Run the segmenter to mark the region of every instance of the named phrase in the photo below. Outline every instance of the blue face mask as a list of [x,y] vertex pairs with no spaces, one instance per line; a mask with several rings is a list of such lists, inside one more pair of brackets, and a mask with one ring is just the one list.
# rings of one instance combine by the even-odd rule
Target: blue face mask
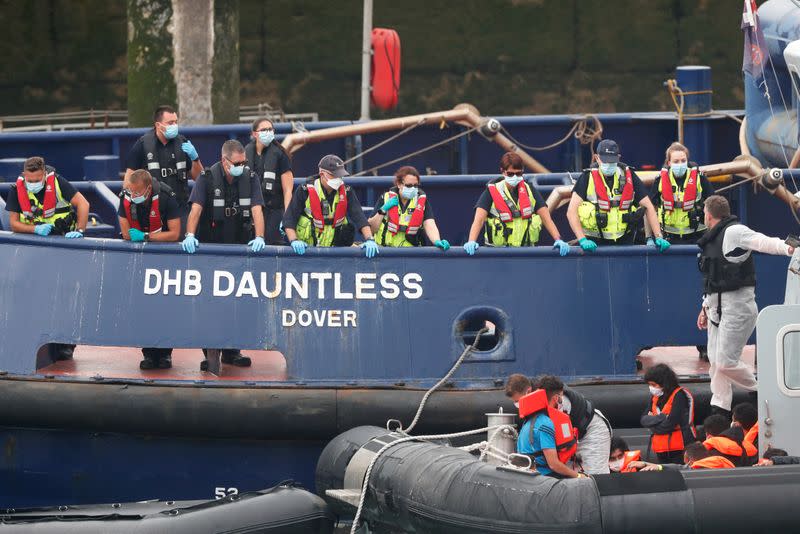
[[523,177],[521,176],[511,175],[513,176],[506,176],[504,177],[505,181],[509,186],[513,187],[517,187],[519,184],[523,179]]
[[229,170],[230,174],[234,177],[238,177],[242,175],[244,170],[244,165],[231,165],[230,169]]
[[130,197],[131,202],[138,205],[144,203],[146,199],[146,195],[140,195],[142,196],[134,197]]
[[402,189],[401,194],[403,198],[408,200],[412,199],[416,197],[418,193],[418,187],[409,187],[403,186]]
[[27,191],[36,194],[43,190],[44,184],[44,180],[37,182],[25,182],[26,187]]
[[683,176],[686,174],[688,167],[687,163],[676,163],[670,165],[671,171],[672,169],[673,176]]
[[168,125],[165,130],[164,135],[167,139],[172,139],[178,136],[178,125]]
[[617,163],[600,163],[600,169],[601,173],[606,176],[612,176],[616,173],[617,167]]
[[275,137],[274,131],[262,131],[258,133],[258,137],[260,141],[263,145],[267,145],[271,144]]

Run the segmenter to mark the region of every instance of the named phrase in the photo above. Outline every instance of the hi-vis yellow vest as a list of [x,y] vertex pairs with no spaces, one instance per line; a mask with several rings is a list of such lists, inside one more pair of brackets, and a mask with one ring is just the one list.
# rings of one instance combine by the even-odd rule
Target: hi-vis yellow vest
[[[679,236],[705,231],[706,227],[703,222],[702,212],[699,208],[702,195],[702,183],[698,166],[687,170],[682,187],[679,187],[671,169],[663,168],[659,179],[658,190],[662,200],[658,209],[658,215],[663,232]],[[671,196],[664,188],[666,180],[669,180]],[[689,180],[694,180],[690,187]],[[693,221],[691,215],[695,215]],[[696,227],[692,227],[694,222]]]
[[[384,217],[376,236],[376,243],[382,246],[397,247],[409,247],[421,245],[419,233],[423,223],[427,196],[420,190],[417,196],[410,200],[403,211],[399,204],[391,208]],[[384,204],[394,196],[399,196],[393,191],[387,191],[383,197]]]
[[530,187],[524,180],[518,185],[518,198],[515,203],[508,190],[504,179],[487,186],[493,201],[485,227],[484,239],[487,246],[506,246],[515,247],[535,245],[539,238],[542,225],[540,216],[536,214],[536,202]]
[[319,177],[308,188],[308,196],[306,200],[304,214],[299,217],[296,229],[297,238],[312,246],[327,247],[332,246],[337,229],[348,222],[346,217],[347,207],[346,185],[342,185],[335,196],[332,204],[328,203]]
[[[578,214],[584,233],[589,236],[611,240],[618,240],[626,234],[628,226],[624,216],[632,210],[634,193],[630,168],[625,168],[625,185],[621,191],[619,187],[621,170],[618,166],[613,178],[613,188],[609,188],[599,170],[595,168],[590,170],[587,192],[587,198],[579,205]],[[602,228],[598,227],[597,215],[598,211],[602,212],[607,220],[606,225]],[[604,195],[598,196],[595,182],[602,183]],[[629,189],[625,190],[626,185]]]

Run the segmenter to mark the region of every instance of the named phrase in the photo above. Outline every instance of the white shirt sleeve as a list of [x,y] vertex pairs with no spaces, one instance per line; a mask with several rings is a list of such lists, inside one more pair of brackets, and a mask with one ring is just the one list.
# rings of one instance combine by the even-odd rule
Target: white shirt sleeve
[[766,254],[790,256],[789,247],[781,239],[770,237],[755,231],[742,224],[737,224],[726,229],[723,244],[723,252],[728,260],[734,263],[738,263],[745,260],[750,254],[745,254],[738,257],[728,255],[733,251],[737,249],[760,252]]

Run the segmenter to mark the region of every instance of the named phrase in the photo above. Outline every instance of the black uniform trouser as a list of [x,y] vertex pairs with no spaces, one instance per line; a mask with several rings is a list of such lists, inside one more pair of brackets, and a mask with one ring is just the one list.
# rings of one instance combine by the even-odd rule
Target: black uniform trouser
[[144,358],[149,360],[156,361],[166,358],[171,358],[173,348],[142,348],[142,353]]
[[702,236],[702,232],[700,233],[694,233],[682,236],[677,235],[664,232],[664,238],[672,245],[689,245],[696,244],[697,240]]
[[286,245],[285,239],[280,233],[280,226],[284,213],[282,208],[266,207],[264,211],[265,237],[265,241],[267,245],[278,245],[276,246]]
[[[231,356],[235,357],[240,355],[241,353],[240,349],[215,349],[217,350],[221,350],[222,356]],[[202,349],[205,358],[207,359],[207,351],[213,349]]]

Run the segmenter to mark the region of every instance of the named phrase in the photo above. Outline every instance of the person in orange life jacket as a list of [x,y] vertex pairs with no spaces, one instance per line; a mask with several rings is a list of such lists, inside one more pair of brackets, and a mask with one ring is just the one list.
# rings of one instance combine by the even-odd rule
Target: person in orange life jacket
[[752,466],[758,459],[758,451],[752,444],[744,441],[744,432],[740,426],[730,423],[723,415],[715,414],[706,418],[703,425],[706,437],[703,443],[706,448],[728,459],[738,467]]
[[732,414],[732,424],[741,427],[744,432],[744,440],[751,444],[757,449],[758,447],[758,413],[756,407],[752,404],[748,402],[743,402],[733,407]]
[[735,468],[736,466],[726,458],[715,454],[704,447],[702,443],[698,442],[694,442],[686,446],[683,458],[683,464],[658,464],[642,461],[631,462],[630,466],[641,471],[685,470],[700,469],[724,469]]
[[361,232],[365,240],[360,246],[365,252],[365,257],[372,258],[379,253],[379,249],[355,191],[346,185],[343,178],[349,175],[341,158],[332,154],[323,157],[318,164],[319,175],[310,179],[296,188],[289,206],[284,215],[283,224],[289,242],[296,254],[303,255],[309,245],[328,247],[349,246],[353,244],[356,229]]
[[203,165],[195,148],[189,140],[179,133],[179,117],[173,106],[161,105],[156,108],[153,114],[153,129],[139,138],[129,151],[126,164],[125,182],[136,169],[147,169],[155,179],[166,184],[174,191],[181,213],[182,226],[181,235],[184,231],[189,210],[189,191],[188,178],[197,179],[203,170]]
[[[521,428],[518,436],[517,447],[518,453],[532,456],[535,468],[539,473],[559,478],[575,478],[586,476],[569,467],[565,462],[569,453],[561,455],[556,432],[561,432],[561,427],[566,423],[571,430],[571,423],[568,416],[559,410],[563,400],[564,384],[558,377],[546,375],[539,378],[540,389],[530,395],[543,391],[547,410],[535,413],[526,419]],[[566,419],[557,428],[552,418],[557,412]],[[570,450],[574,455],[574,439]]]
[[729,417],[734,384],[749,391],[757,391],[757,382],[750,367],[741,361],[742,351],[755,328],[758,310],[755,300],[756,272],[753,251],[782,256],[792,256],[794,249],[779,238],[773,238],[752,230],[740,223],[731,213],[727,199],[718,195],[712,195],[706,199],[704,206],[705,225],[709,228],[697,243],[701,250],[698,266],[703,276],[704,299],[697,320],[697,328],[708,330],[708,348],[712,413],[721,413]]
[[[379,244],[385,246],[423,246],[425,236],[436,247],[446,250],[450,249],[450,242],[441,238],[435,220],[430,200],[420,188],[421,183],[419,173],[414,166],[402,166],[395,173],[395,186],[379,197],[372,216],[368,221],[371,229]],[[402,216],[408,217],[411,210],[410,217],[406,225],[402,225]],[[413,203],[415,207],[412,211],[409,206]]]
[[[36,156],[27,159],[23,165],[23,172],[9,190],[5,208],[9,213],[11,231],[17,233],[35,234],[39,236],[62,235],[69,239],[82,238],[88,221],[89,203],[69,182],[55,172],[53,168],[46,165],[43,158]],[[56,360],[72,359],[75,345],[54,343],[50,345]]]
[[622,438],[614,435],[611,439],[611,450],[608,461],[610,472],[620,472],[624,473],[631,472],[637,471],[630,466],[631,462],[640,461],[641,454],[639,450],[631,451],[626,441]]
[[[231,244],[247,244],[251,252],[256,253],[260,252],[265,248],[264,233],[263,200],[259,179],[248,169],[244,148],[238,140],[228,140],[222,145],[221,160],[203,172],[198,179],[190,197],[191,209],[187,224],[187,232],[181,246],[185,252],[192,254],[200,244],[195,235],[197,231],[199,239],[205,242]],[[239,349],[222,349],[222,363],[243,367],[251,366],[250,358],[243,356]],[[202,372],[208,369],[208,360],[204,359],[200,366]],[[202,350],[207,358],[207,349]]]
[[[168,242],[178,242],[180,230],[180,213],[174,192],[166,185],[154,180],[147,170],[136,170],[129,176],[122,193],[118,212],[119,222],[123,239],[133,242],[151,241]],[[142,348],[143,359],[140,363],[140,369],[146,370],[156,368],[166,369],[171,367],[172,348]]]
[[252,123],[251,142],[244,147],[249,166],[261,183],[265,206],[265,240],[268,245],[285,245],[281,225],[283,214],[288,207],[292,197],[294,176],[292,170],[290,156],[276,139],[273,123],[268,118],[258,118]]
[[479,246],[477,241],[483,229],[485,241],[486,246],[533,246],[538,239],[540,228],[544,227],[554,240],[553,248],[558,249],[561,256],[566,256],[569,251],[569,245],[563,241],[543,198],[538,191],[524,180],[523,162],[520,156],[513,152],[507,152],[501,157],[500,164],[501,177],[489,183],[475,205],[475,214],[468,236],[468,241],[462,246],[469,255],[474,255]]
[[633,169],[620,161],[619,147],[615,141],[606,138],[598,144],[592,167],[584,171],[573,187],[572,196],[566,213],[571,228],[576,236],[583,251],[592,253],[599,245],[621,245],[634,243],[640,223],[635,206],[643,208],[648,222],[655,232],[655,244],[661,253],[669,248],[669,244],[661,234],[656,211],[642,182]]
[[[593,404],[575,389],[564,385],[563,392],[562,410],[570,416],[572,423],[577,430],[578,443],[577,448],[577,455],[581,460],[580,464],[584,472],[588,474],[605,474],[609,472],[608,459],[610,453],[611,435],[610,425],[601,412],[594,408]],[[532,380],[521,374],[512,374],[507,379],[505,389],[506,396],[512,400],[519,409],[519,400],[524,396],[541,387],[538,383],[539,377]]]
[[682,460],[685,446],[697,440],[694,425],[694,398],[685,388],[681,387],[673,370],[665,364],[659,364],[647,370],[643,379],[648,383],[651,399],[640,421],[642,426],[649,429],[651,433],[649,448],[655,452],[660,463],[678,463]]

